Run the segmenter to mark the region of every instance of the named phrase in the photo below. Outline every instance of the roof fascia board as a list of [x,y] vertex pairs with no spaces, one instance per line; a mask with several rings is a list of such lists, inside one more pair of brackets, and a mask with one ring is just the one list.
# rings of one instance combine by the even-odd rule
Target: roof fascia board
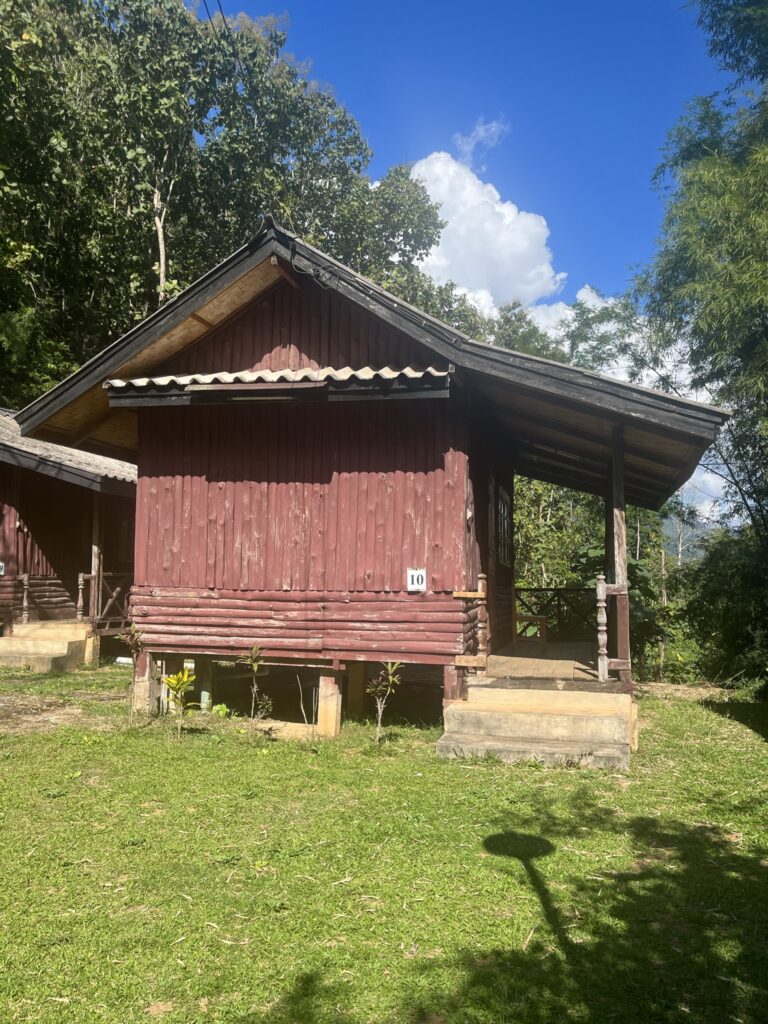
[[26,435],[65,405],[93,387],[102,383],[104,379],[158,338],[186,319],[214,294],[269,257],[273,253],[274,236],[271,228],[266,233],[243,247],[196,281],[177,297],[93,357],[78,370],[56,386],[16,414],[22,434]]
[[[586,370],[524,354],[511,352],[465,337],[458,332],[449,337],[450,329],[398,299],[298,240],[276,235],[275,252],[292,263],[295,252],[313,266],[333,272],[336,279],[336,289],[345,296],[439,354],[461,366],[516,384],[535,393],[548,392],[582,405],[598,406],[615,414],[622,422],[655,423],[660,427],[700,441],[713,442],[719,428],[731,416],[725,410],[610,379]],[[404,310],[412,310],[421,320],[421,324],[414,323]]]

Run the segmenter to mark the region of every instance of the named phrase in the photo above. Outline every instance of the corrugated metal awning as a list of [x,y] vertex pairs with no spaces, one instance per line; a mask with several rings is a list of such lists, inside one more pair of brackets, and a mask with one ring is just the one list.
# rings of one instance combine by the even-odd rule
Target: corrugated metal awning
[[342,368],[326,367],[270,370],[266,369],[231,372],[196,373],[107,380],[103,386],[107,391],[110,406],[135,407],[174,404],[181,405],[251,401],[288,401],[311,400],[342,401],[378,398],[437,398],[449,396],[452,369],[439,369],[432,367],[370,367],[354,368],[347,366]]
[[342,384],[354,381],[359,383],[436,382],[447,382],[451,371],[427,367],[421,369],[409,366],[398,368],[387,366],[378,369],[368,366],[356,369],[348,366],[341,368],[330,367],[270,370],[265,369],[230,372],[198,373],[125,379],[109,379],[104,383],[104,388],[120,390],[128,388],[135,390],[170,388],[188,388],[198,386],[245,384],[258,384],[329,383]]

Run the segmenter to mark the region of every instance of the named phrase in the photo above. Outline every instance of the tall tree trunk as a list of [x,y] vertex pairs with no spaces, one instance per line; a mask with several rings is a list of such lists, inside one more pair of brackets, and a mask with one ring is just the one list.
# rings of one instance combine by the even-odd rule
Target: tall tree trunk
[[159,188],[155,187],[154,194],[153,210],[158,249],[158,305],[162,305],[165,300],[165,289],[167,278],[167,264],[164,225],[166,207],[162,205]]

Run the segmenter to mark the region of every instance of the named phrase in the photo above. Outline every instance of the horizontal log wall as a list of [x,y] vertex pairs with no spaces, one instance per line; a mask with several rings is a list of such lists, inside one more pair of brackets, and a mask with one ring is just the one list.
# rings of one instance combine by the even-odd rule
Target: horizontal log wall
[[474,623],[463,602],[448,595],[397,595],[327,592],[321,594],[189,589],[135,586],[132,591],[132,613],[146,649],[158,652],[205,653],[223,656],[245,653],[257,642],[265,656],[379,661],[396,660],[419,663],[446,663],[465,650],[474,635]]

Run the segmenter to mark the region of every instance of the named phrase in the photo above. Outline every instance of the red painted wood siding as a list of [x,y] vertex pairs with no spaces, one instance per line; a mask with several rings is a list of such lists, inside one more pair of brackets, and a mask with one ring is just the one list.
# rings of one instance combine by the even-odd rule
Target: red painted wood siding
[[396,329],[371,316],[331,289],[323,289],[300,277],[300,289],[284,284],[271,291],[195,344],[177,354],[155,371],[166,373],[233,371],[248,369],[296,369],[306,367],[332,366],[339,368],[344,366],[427,365],[445,368],[446,362]]
[[135,584],[237,590],[398,592],[405,589],[407,566],[427,567],[429,591],[444,592],[465,588],[467,575],[465,534],[468,481],[460,427],[452,401],[442,400],[385,402],[152,409],[141,413],[136,564]]
[[[0,464],[0,560],[5,562],[6,578],[27,573],[31,576],[31,610],[44,616],[52,609],[75,616],[78,572],[91,572],[91,523],[93,500],[93,491],[29,470]],[[133,537],[133,500],[105,494],[101,497],[105,572],[131,568],[130,554]],[[21,591],[7,583],[0,588],[0,605],[17,607]]]
[[449,663],[473,643],[474,622],[464,603],[445,594],[397,595],[378,593],[325,592],[321,593],[235,591],[156,587],[134,587],[132,593],[133,616],[147,649],[165,653],[229,655],[242,654],[258,642],[264,655],[310,659],[314,658],[375,661],[394,660],[416,663]]
[[[213,407],[148,409],[140,410],[135,581],[131,606],[148,648],[157,652],[241,653],[258,641],[267,655],[447,663],[470,646],[474,628],[471,612],[451,592],[477,585],[473,530],[463,399],[458,398],[336,403],[260,403]],[[446,365],[401,333],[365,313],[334,292],[302,277],[298,289],[283,283],[202,340],[151,372],[201,372],[333,366]],[[406,592],[406,569],[427,567],[428,594]]]

